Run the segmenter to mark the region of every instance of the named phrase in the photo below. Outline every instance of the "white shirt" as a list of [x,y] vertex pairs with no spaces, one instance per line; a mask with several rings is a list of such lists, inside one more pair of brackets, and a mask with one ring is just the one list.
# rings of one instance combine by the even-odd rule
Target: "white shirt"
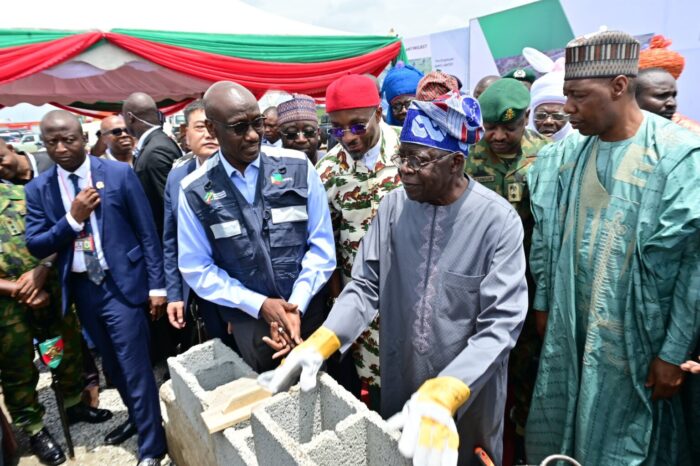
[[380,137],[377,143],[364,154],[362,160],[364,164],[368,170],[373,171],[381,152],[381,142],[382,138]]
[[133,157],[131,162],[123,162],[119,160],[115,157],[112,154],[109,148],[108,147],[102,157],[106,160],[116,161],[124,163],[128,163],[133,169]]
[[159,126],[154,126],[141,135],[133,152],[135,157],[135,158],[142,153],[141,152],[141,151],[145,142],[145,141],[150,134],[156,130],[162,128]]
[[[65,170],[57,165],[57,172],[59,187],[63,204],[66,211],[66,219],[71,227],[76,232],[83,231],[84,223],[79,223],[74,219],[70,213],[71,204],[75,197],[73,183],[69,177],[72,173]],[[102,247],[98,224],[94,210],[90,215],[89,219],[91,226],[95,247],[95,252],[103,270],[109,270]],[[88,186],[92,186],[92,181],[90,167],[90,156],[86,156],[84,163],[76,170],[73,173],[79,176],[78,185],[81,190]],[[83,251],[74,251],[73,261],[71,268],[71,272],[81,273],[86,272],[85,260]],[[166,296],[166,289],[154,289],[149,291],[149,296]]]
[[[72,203],[75,197],[73,183],[69,177],[72,173],[67,171],[59,166],[57,166],[57,172],[59,187],[63,204],[66,211],[66,219],[75,232],[83,231],[84,223],[79,223],[74,219],[70,213]],[[102,248],[98,225],[94,210],[90,215],[89,219],[93,235],[96,256],[104,270],[108,269]],[[90,157],[86,156],[84,163],[76,170],[73,173],[79,177],[78,184],[81,190],[88,186],[92,185],[90,166]],[[75,251],[74,253],[71,271],[78,273],[86,272],[86,269],[83,251]]]

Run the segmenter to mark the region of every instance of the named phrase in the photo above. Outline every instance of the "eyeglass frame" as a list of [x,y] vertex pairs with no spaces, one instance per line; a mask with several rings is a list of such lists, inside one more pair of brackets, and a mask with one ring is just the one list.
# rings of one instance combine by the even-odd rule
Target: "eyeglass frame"
[[[391,104],[389,105],[390,109],[394,112],[399,112],[404,109],[408,110],[411,104],[415,99],[416,98],[412,98],[412,99],[407,101],[401,102],[396,102],[395,104]],[[397,108],[396,107],[396,106],[401,106]]]
[[318,128],[309,130],[304,129],[300,131],[291,132],[286,132],[282,133],[286,139],[290,141],[294,141],[298,138],[301,133],[307,139],[313,138],[314,136],[318,136]]
[[[227,132],[232,132],[238,136],[244,136],[248,133],[251,128],[258,134],[262,134],[264,130],[264,124],[266,117],[262,114],[252,120],[245,120],[234,123],[227,123],[207,118],[209,122],[223,126]],[[255,127],[256,122],[259,122],[259,128]],[[237,130],[236,127],[243,128],[241,131]]]
[[[123,127],[119,128],[113,128],[113,129],[102,132],[102,130],[98,131],[98,137],[109,134],[116,137],[120,137],[123,134],[129,135],[128,131],[126,127]],[[119,131],[119,134],[116,134],[115,131]]]
[[[367,129],[373,118],[375,118],[376,112],[376,108],[372,114],[369,118],[366,123],[362,124],[360,123],[351,125],[347,128],[342,128],[331,126],[328,131],[334,137],[339,140],[345,135],[346,131],[350,131],[354,135],[358,136],[362,136],[367,133]],[[342,133],[336,134],[335,130],[341,131]],[[357,127],[362,127],[362,129],[357,129]]]
[[[454,151],[449,153],[427,161],[421,161],[419,168],[414,168],[408,165],[407,160],[408,162],[409,157],[403,157],[398,153],[393,156],[390,159],[394,165],[398,168],[400,168],[404,165],[414,173],[419,173],[423,169],[429,165],[443,160],[453,155],[462,153],[458,151]],[[414,155],[410,158],[416,158]]]
[[[541,121],[541,122],[545,121],[551,117],[552,121],[568,121],[570,115],[566,113],[562,112],[550,112],[538,111],[533,113],[533,119],[536,121]],[[537,113],[542,114],[546,114],[545,118],[537,118]],[[555,115],[562,117],[560,118],[555,118]]]

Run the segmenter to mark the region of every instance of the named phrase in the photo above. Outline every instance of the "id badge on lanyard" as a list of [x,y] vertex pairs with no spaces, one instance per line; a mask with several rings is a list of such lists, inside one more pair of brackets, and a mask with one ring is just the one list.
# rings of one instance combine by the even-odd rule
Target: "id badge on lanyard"
[[89,235],[83,230],[75,240],[74,243],[75,252],[81,252],[95,253],[95,246],[94,239],[93,235]]
[[[95,254],[95,244],[93,235],[88,233],[83,229],[74,241],[74,252],[91,253]],[[75,197],[71,195],[67,184],[62,176],[58,176],[61,182],[71,204]],[[92,185],[92,178],[90,173],[87,183],[88,187]],[[89,217],[86,221],[87,222],[91,221]]]

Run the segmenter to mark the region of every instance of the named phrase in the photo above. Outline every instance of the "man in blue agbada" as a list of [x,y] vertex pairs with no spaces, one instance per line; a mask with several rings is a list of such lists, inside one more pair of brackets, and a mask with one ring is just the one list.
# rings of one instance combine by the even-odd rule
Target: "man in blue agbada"
[[400,136],[401,146],[394,159],[404,185],[385,196],[369,229],[362,240],[352,270],[352,281],[344,288],[323,325],[308,339],[294,349],[275,373],[260,375],[260,382],[275,392],[301,372],[301,390],[312,389],[322,362],[337,350],[346,352],[378,314],[381,318],[379,355],[382,386],[380,412],[385,418],[396,414],[389,423],[404,429],[397,448],[416,465],[480,465],[474,454],[475,446],[482,446],[498,465],[502,463],[502,440],[508,355],[520,333],[528,305],[522,223],[507,200],[464,175],[463,168],[469,145],[477,141],[482,121],[478,101],[454,92],[430,102],[413,101]]
[[386,117],[387,124],[394,126],[403,126],[409,106],[416,96],[416,92],[418,84],[424,74],[410,65],[406,65],[402,62],[398,62],[396,66],[390,69],[387,73],[382,86],[382,93],[389,105],[389,110]]
[[639,109],[634,98],[634,78],[637,74],[639,43],[625,32],[604,31],[573,40],[566,48],[564,95],[568,98],[563,110],[569,115],[572,126],[580,132],[543,149],[528,176],[536,222],[530,259],[537,286],[535,305],[546,331],[535,390],[526,431],[528,461],[537,462],[550,453],[568,453],[585,465],[682,465],[699,464],[690,459],[689,439],[685,430],[691,411],[683,409],[680,393],[683,377],[680,366],[694,350],[700,325],[700,138],[667,120]]

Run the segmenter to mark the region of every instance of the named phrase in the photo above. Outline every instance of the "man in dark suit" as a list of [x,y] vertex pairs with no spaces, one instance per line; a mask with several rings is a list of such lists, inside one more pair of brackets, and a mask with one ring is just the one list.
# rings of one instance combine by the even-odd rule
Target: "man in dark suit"
[[167,177],[171,170],[174,161],[183,155],[177,143],[165,134],[161,128],[161,114],[152,98],[145,93],[133,93],[125,101],[122,108],[122,114],[128,132],[138,140],[134,153],[136,160],[134,164],[134,169],[145,192],[152,210],[158,233],[160,238],[163,232],[164,194]]
[[[164,205],[164,197],[166,181],[174,162],[182,156],[180,149],[176,142],[166,135],[161,128],[162,122],[162,115],[158,110],[154,101],[148,94],[136,92],[130,95],[125,101],[122,108],[122,114],[127,131],[138,140],[134,153],[135,160],[134,169],[140,181],[152,210],[159,239],[163,237]],[[178,336],[174,329],[169,326],[166,320],[152,322],[150,329],[152,337],[151,356],[154,363],[164,361],[167,357],[175,355]]]
[[166,449],[155,380],[148,357],[149,335],[145,309],[147,304],[153,319],[165,311],[164,282],[161,246],[145,194],[132,170],[125,164],[87,156],[80,123],[73,114],[58,109],[48,113],[41,121],[42,138],[48,153],[57,166],[39,176],[26,186],[26,240],[29,251],[36,257],[45,257],[57,252],[57,266],[63,289],[63,312],[74,302],[81,322],[88,331],[102,356],[103,367],[118,390],[129,412],[129,420],[107,435],[105,441],[110,444],[121,443],[138,430],[140,465],[156,465]]

